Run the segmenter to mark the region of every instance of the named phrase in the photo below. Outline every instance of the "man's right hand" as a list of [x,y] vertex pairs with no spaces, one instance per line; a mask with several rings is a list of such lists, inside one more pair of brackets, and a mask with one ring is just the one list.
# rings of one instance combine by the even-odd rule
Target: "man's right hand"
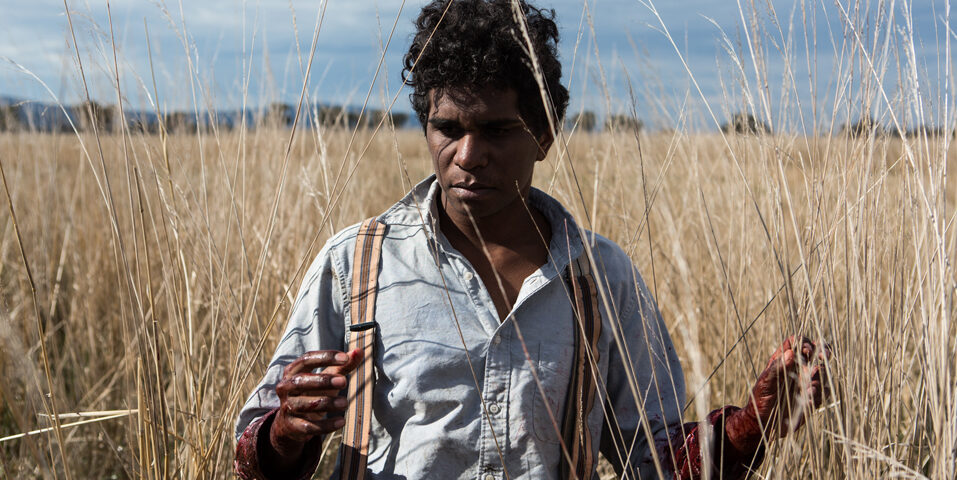
[[[347,399],[338,395],[347,385],[347,374],[356,368],[362,360],[364,351],[357,349],[347,353],[331,350],[307,352],[285,367],[282,378],[275,388],[281,403],[268,433],[272,452],[264,452],[270,470],[277,472],[287,472],[299,465],[305,444],[317,436],[327,434],[342,428],[346,420],[340,417],[329,418],[327,414],[344,412],[348,406]],[[321,373],[312,373],[316,368],[322,368]]]

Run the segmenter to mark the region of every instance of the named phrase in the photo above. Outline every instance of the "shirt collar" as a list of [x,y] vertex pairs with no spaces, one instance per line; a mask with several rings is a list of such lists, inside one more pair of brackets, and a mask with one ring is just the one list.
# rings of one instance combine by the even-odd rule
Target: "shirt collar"
[[[551,278],[563,271],[570,261],[576,259],[583,251],[581,231],[571,214],[555,199],[539,189],[532,187],[527,198],[530,206],[539,210],[550,224],[552,232],[549,248],[549,260],[542,268],[542,274],[547,278]],[[408,194],[379,217],[379,221],[388,225],[419,226],[425,229],[431,240],[438,240],[436,233],[439,229],[437,208],[440,189],[434,173],[412,188]],[[446,243],[443,237],[440,243]]]

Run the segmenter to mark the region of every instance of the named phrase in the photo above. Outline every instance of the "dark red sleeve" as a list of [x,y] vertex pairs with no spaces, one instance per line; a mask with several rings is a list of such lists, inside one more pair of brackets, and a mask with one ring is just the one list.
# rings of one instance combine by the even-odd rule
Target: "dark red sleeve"
[[[727,406],[710,412],[705,422],[684,424],[682,428],[672,435],[670,445],[665,445],[666,451],[662,452],[662,457],[671,459],[675,480],[689,480],[703,478],[702,451],[706,448],[710,448],[712,462],[711,467],[710,478],[719,478],[727,480],[742,480],[747,478],[750,473],[761,465],[764,455],[763,445],[755,451],[744,452],[737,450],[728,439],[725,430],[725,420],[742,409],[734,406]],[[710,445],[705,445],[702,428],[712,429]]]
[[[249,424],[237,442],[234,466],[234,470],[238,477],[244,480],[270,480],[269,476],[261,470],[259,458],[260,447],[263,442],[269,442],[269,429],[278,410],[273,408],[270,412]],[[292,480],[309,480],[317,468],[321,455],[322,439],[318,437],[309,442],[304,449],[304,457],[302,466],[295,475],[285,475],[281,478]]]

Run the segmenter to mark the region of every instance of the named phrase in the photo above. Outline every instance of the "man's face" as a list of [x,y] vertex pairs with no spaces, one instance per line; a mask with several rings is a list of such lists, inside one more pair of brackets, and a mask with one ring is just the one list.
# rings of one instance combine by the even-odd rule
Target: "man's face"
[[443,205],[452,220],[467,221],[469,214],[478,219],[516,208],[524,210],[521,198],[526,195],[530,186],[535,162],[543,160],[550,144],[550,135],[544,135],[537,139],[526,126],[519,114],[517,93],[511,89],[503,90],[487,88],[476,91],[454,90],[442,93],[430,92],[430,108],[426,128],[426,138],[433,162],[433,167],[443,194]]

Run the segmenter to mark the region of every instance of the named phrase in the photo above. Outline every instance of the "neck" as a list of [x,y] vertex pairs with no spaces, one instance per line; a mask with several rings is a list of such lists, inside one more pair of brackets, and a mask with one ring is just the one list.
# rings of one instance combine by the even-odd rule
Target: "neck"
[[546,250],[551,234],[550,225],[544,215],[535,208],[527,204],[527,199],[521,196],[510,206],[495,214],[483,217],[458,215],[446,208],[444,193],[440,193],[441,197],[438,205],[441,229],[450,240],[454,238],[466,240],[473,245],[481,247],[483,243],[488,247],[500,246],[510,248],[514,248],[521,245],[535,244],[544,245]]

